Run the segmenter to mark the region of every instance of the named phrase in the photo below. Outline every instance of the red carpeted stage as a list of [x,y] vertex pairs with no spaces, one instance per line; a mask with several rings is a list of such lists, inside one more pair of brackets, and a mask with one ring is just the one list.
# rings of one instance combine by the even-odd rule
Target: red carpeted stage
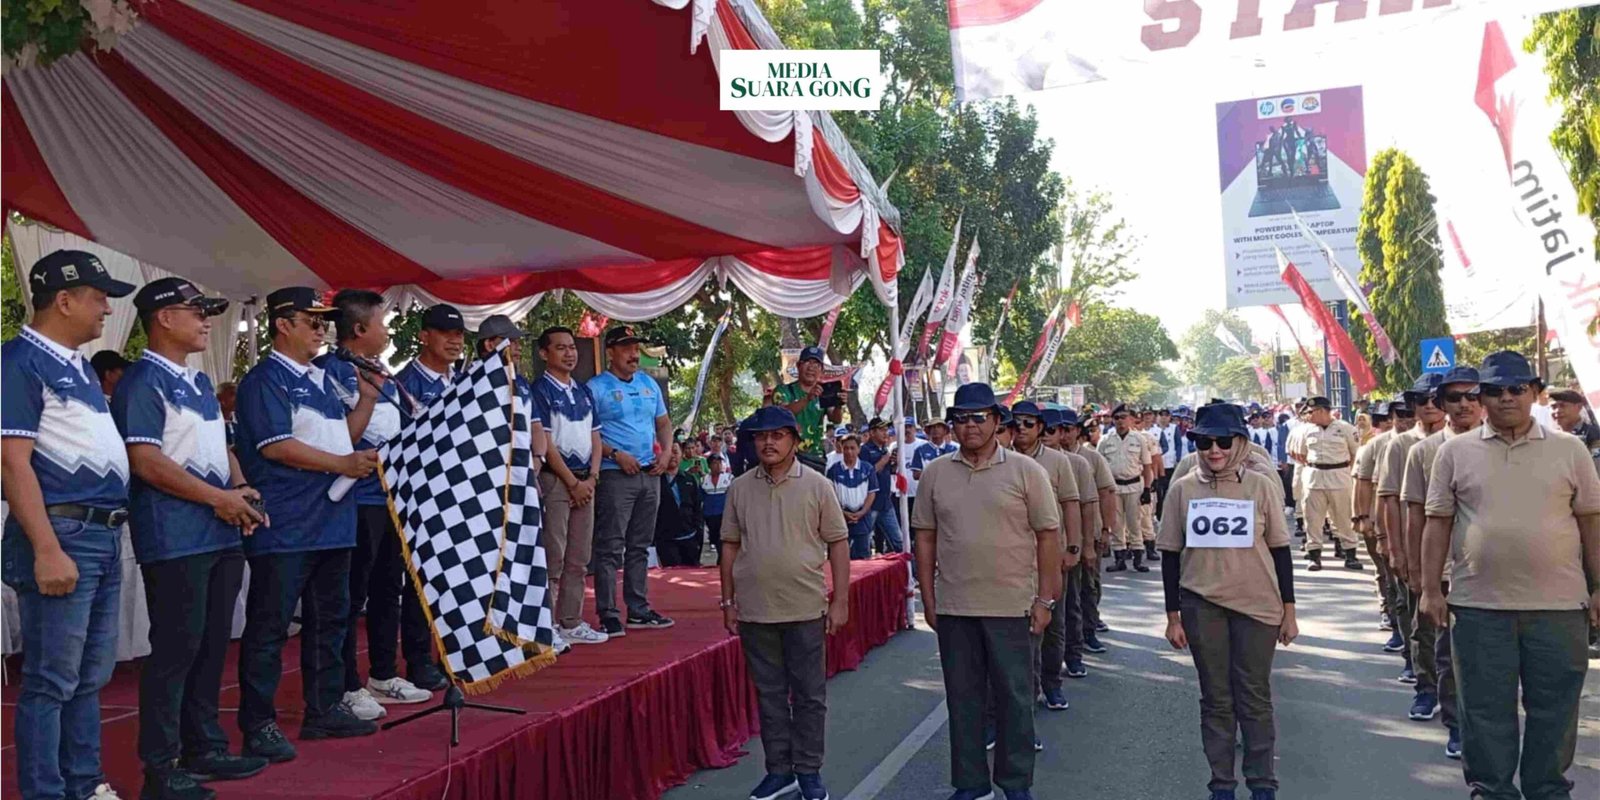
[[[632,631],[624,638],[598,646],[577,647],[554,666],[528,678],[508,681],[491,694],[469,699],[526,709],[525,717],[468,710],[462,713],[461,745],[445,768],[450,719],[446,713],[362,739],[298,742],[301,707],[297,641],[292,641],[284,659],[286,674],[279,693],[280,723],[299,750],[299,758],[245,781],[210,784],[222,798],[549,798],[553,800],[651,800],[698,768],[730,766],[759,724],[739,645],[722,627],[715,568],[651,570],[651,604],[678,623],[666,631]],[[882,644],[905,625],[908,572],[902,557],[852,562],[851,623],[828,640],[828,673],[855,668],[869,649]],[[138,662],[121,665],[102,695],[104,767],[124,798],[137,798],[142,779],[136,751]],[[14,797],[16,672],[4,691],[6,743],[3,754],[5,797]],[[235,648],[224,678],[223,723],[238,747]],[[390,719],[428,706],[390,706]]]

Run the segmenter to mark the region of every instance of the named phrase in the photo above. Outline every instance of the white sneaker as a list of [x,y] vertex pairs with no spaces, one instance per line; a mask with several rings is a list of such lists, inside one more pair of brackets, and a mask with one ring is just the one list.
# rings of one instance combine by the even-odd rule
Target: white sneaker
[[571,644],[598,644],[607,642],[610,637],[604,632],[595,630],[586,622],[581,622],[574,628],[557,628],[557,634]]
[[90,796],[89,800],[120,800],[120,796],[116,792],[108,783],[102,783],[96,787],[94,793]]
[[353,715],[362,721],[372,721],[386,716],[387,712],[365,688],[350,692],[344,692],[342,705]]
[[399,676],[386,680],[369,679],[365,691],[380,704],[412,704],[426,702],[432,698],[432,692],[420,688]]
[[567,653],[571,648],[571,644],[567,642],[557,629],[552,632],[552,646],[558,656]]

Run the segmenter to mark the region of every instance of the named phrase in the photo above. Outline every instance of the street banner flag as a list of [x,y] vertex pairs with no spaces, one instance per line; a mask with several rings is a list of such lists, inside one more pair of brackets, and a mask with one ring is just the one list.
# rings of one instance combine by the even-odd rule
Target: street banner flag
[[934,272],[930,269],[925,271],[916,291],[911,300],[905,316],[902,320],[898,342],[898,348],[893,357],[904,359],[911,346],[911,338],[917,322],[932,302]]
[[1229,331],[1223,322],[1219,321],[1216,328],[1213,332],[1215,337],[1226,347],[1240,356],[1249,355],[1248,349],[1235,336],[1231,331]]
[[981,251],[978,240],[974,238],[944,325],[944,332],[934,362],[935,367],[948,361],[958,348],[961,332],[966,327],[979,281],[975,266]]
[[1273,397],[1276,393],[1276,386],[1272,379],[1265,369],[1258,365],[1253,365],[1260,386],[1268,398]]
[[990,348],[992,352],[998,352],[1000,345],[1000,339],[1009,316],[1012,305],[1020,284],[1019,278],[1013,284],[1003,301],[998,320],[995,330],[990,339]]
[[1328,271],[1345,298],[1361,312],[1364,320],[1385,363],[1392,364],[1396,361],[1398,354],[1388,334],[1376,317],[1359,283],[1358,276],[1337,259],[1333,247],[1311,230],[1297,212],[1292,212],[1294,221],[1302,235],[1312,243],[1322,254],[1328,266]]
[[435,644],[446,668],[465,693],[478,694],[492,690],[507,677],[528,675],[555,662],[546,555],[539,543],[541,512],[537,492],[531,489],[531,409],[519,407],[512,390],[513,376],[502,346],[494,354],[476,362],[380,450],[380,475],[389,496],[408,571],[423,600]]
[[[678,428],[687,431],[692,431],[703,396],[707,378],[710,373],[718,345],[728,327],[731,317],[731,306],[721,316],[703,355],[690,408],[683,422]],[[832,323],[836,319],[842,304],[830,314],[829,323],[824,329],[821,347],[825,349],[827,338],[831,333]]]
[[822,328],[817,346],[822,350],[826,351],[832,335],[842,310],[843,302],[833,308],[826,317],[825,322]]
[[1586,0],[1387,0],[1181,0],[947,0],[957,101],[966,102],[1141,74],[1154,70],[1194,69],[1198,63],[1296,60],[1335,63],[1358,60],[1369,47],[1404,48],[1446,14],[1471,12],[1532,14],[1584,5]]
[[1057,324],[1062,310],[1059,302],[1046,318],[1027,365],[1021,372],[1016,383],[1005,401],[1005,405],[1011,405],[1018,396],[1026,391],[1034,368],[1041,357],[1049,342],[1051,335]]
[[1597,232],[1587,216],[1576,205],[1577,196],[1564,165],[1549,143],[1555,116],[1543,98],[1548,86],[1538,70],[1520,67],[1499,23],[1491,21],[1485,27],[1474,100],[1498,132],[1508,174],[1504,196],[1521,224],[1520,238],[1512,252],[1526,255],[1525,262],[1543,265],[1541,272],[1526,277],[1539,285],[1547,323],[1561,344],[1591,407],[1600,407],[1600,339],[1587,329],[1600,305],[1600,262],[1590,250]]
[[943,321],[950,310],[955,290],[955,271],[954,267],[964,216],[964,211],[959,217],[953,233],[949,250],[935,287],[925,326],[917,350],[916,361],[921,362],[927,358],[932,334]]
[[1061,318],[1057,323],[1051,337],[1050,341],[1041,357],[1036,369],[1031,372],[1029,379],[1028,388],[1047,375],[1055,363],[1066,334],[1074,326],[1069,318]]
[[1322,331],[1331,349],[1344,365],[1358,393],[1362,395],[1371,394],[1377,387],[1377,381],[1369,366],[1345,330],[1339,324],[1296,267],[1280,249],[1277,254],[1282,279],[1301,299],[1302,307]]
[[1294,327],[1288,321],[1280,306],[1271,303],[1268,308],[1277,315],[1289,332],[1307,368],[1311,383],[1315,386],[1320,383],[1321,377],[1318,369],[1306,348],[1300,340]]

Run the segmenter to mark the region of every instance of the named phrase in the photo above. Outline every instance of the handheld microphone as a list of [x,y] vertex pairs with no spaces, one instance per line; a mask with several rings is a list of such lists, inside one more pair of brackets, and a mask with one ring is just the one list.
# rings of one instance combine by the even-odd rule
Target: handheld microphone
[[348,362],[362,370],[385,377],[390,377],[387,369],[378,361],[355,353],[346,347],[340,346],[333,351],[336,358]]

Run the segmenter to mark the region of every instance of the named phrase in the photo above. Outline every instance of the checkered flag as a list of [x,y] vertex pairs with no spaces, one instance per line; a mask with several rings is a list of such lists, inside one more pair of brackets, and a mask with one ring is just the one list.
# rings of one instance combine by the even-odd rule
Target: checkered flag
[[538,542],[541,518],[537,492],[530,490],[531,444],[529,409],[518,408],[503,349],[473,364],[380,450],[381,471],[404,547],[408,569],[423,598],[430,623],[447,668],[468,694],[490,691],[508,675],[522,676],[554,663],[553,628],[545,555]]

